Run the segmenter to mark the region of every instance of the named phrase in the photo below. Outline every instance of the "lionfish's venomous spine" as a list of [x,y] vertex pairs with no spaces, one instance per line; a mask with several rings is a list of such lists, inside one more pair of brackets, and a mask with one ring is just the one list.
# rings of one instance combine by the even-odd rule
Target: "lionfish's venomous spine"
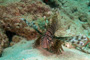
[[20,19],[23,21],[29,26],[35,29],[38,33],[42,35],[42,33],[38,30],[38,26],[36,26],[34,22],[29,23],[26,19],[22,18]]

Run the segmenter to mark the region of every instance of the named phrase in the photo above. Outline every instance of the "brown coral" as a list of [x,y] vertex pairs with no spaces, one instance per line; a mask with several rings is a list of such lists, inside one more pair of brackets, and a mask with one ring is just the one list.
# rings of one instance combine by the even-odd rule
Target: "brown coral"
[[2,20],[2,24],[3,28],[7,31],[10,31],[22,36],[26,37],[27,39],[31,39],[36,37],[37,33],[35,30],[29,28],[26,24],[27,23],[25,23],[18,18],[11,18],[13,19]]
[[[46,13],[51,10],[49,6],[46,5],[40,1],[37,1],[33,3],[29,2],[25,3],[24,1],[24,3],[20,2],[18,3],[10,4],[7,6],[0,6],[0,11],[1,9],[0,14],[0,16],[5,17],[11,17],[14,16],[12,17],[17,16],[28,15],[29,14],[34,16],[34,15],[38,17],[38,15],[43,17],[44,16],[48,14]],[[47,16],[47,17],[48,17],[49,16]]]

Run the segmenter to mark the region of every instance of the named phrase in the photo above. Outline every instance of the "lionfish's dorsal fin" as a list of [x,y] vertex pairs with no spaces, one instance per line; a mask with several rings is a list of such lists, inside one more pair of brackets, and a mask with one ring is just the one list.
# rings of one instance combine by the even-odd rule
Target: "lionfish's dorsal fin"
[[53,34],[55,33],[55,32],[58,28],[58,20],[59,10],[57,9],[55,9],[53,14],[51,18],[50,19],[50,23],[47,28],[48,29],[52,30]]

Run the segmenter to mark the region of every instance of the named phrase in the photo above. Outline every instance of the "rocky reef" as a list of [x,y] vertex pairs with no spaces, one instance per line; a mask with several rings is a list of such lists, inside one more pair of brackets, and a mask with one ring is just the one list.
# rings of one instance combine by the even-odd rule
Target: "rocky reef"
[[50,17],[49,16],[48,11],[50,11],[50,7],[46,6],[44,6],[45,4],[39,1],[32,3],[31,4],[29,0],[28,2],[22,0],[22,1],[18,3],[10,4],[7,6],[0,6],[1,8],[0,7],[1,13],[0,12],[1,20],[0,22],[3,27],[6,31],[10,31],[22,36],[26,37],[27,39],[31,39],[36,37],[37,33],[34,29],[31,28],[33,27],[28,27],[27,24],[20,20],[20,19],[26,17],[24,16],[28,16],[28,17],[24,19],[31,21],[34,20],[38,20],[36,19],[46,16]]

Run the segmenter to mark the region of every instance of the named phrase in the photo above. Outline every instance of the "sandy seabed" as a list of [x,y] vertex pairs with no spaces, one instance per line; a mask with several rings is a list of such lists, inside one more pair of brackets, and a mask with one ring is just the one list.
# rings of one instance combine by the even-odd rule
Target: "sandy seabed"
[[11,47],[6,48],[3,53],[3,55],[0,59],[1,60],[90,60],[90,54],[87,54],[82,52],[75,49],[71,49],[64,47],[63,46],[64,52],[62,54],[58,55],[52,54],[44,50],[39,48],[37,49],[32,47],[33,45],[34,40],[29,41],[23,40],[22,41],[18,43]]

